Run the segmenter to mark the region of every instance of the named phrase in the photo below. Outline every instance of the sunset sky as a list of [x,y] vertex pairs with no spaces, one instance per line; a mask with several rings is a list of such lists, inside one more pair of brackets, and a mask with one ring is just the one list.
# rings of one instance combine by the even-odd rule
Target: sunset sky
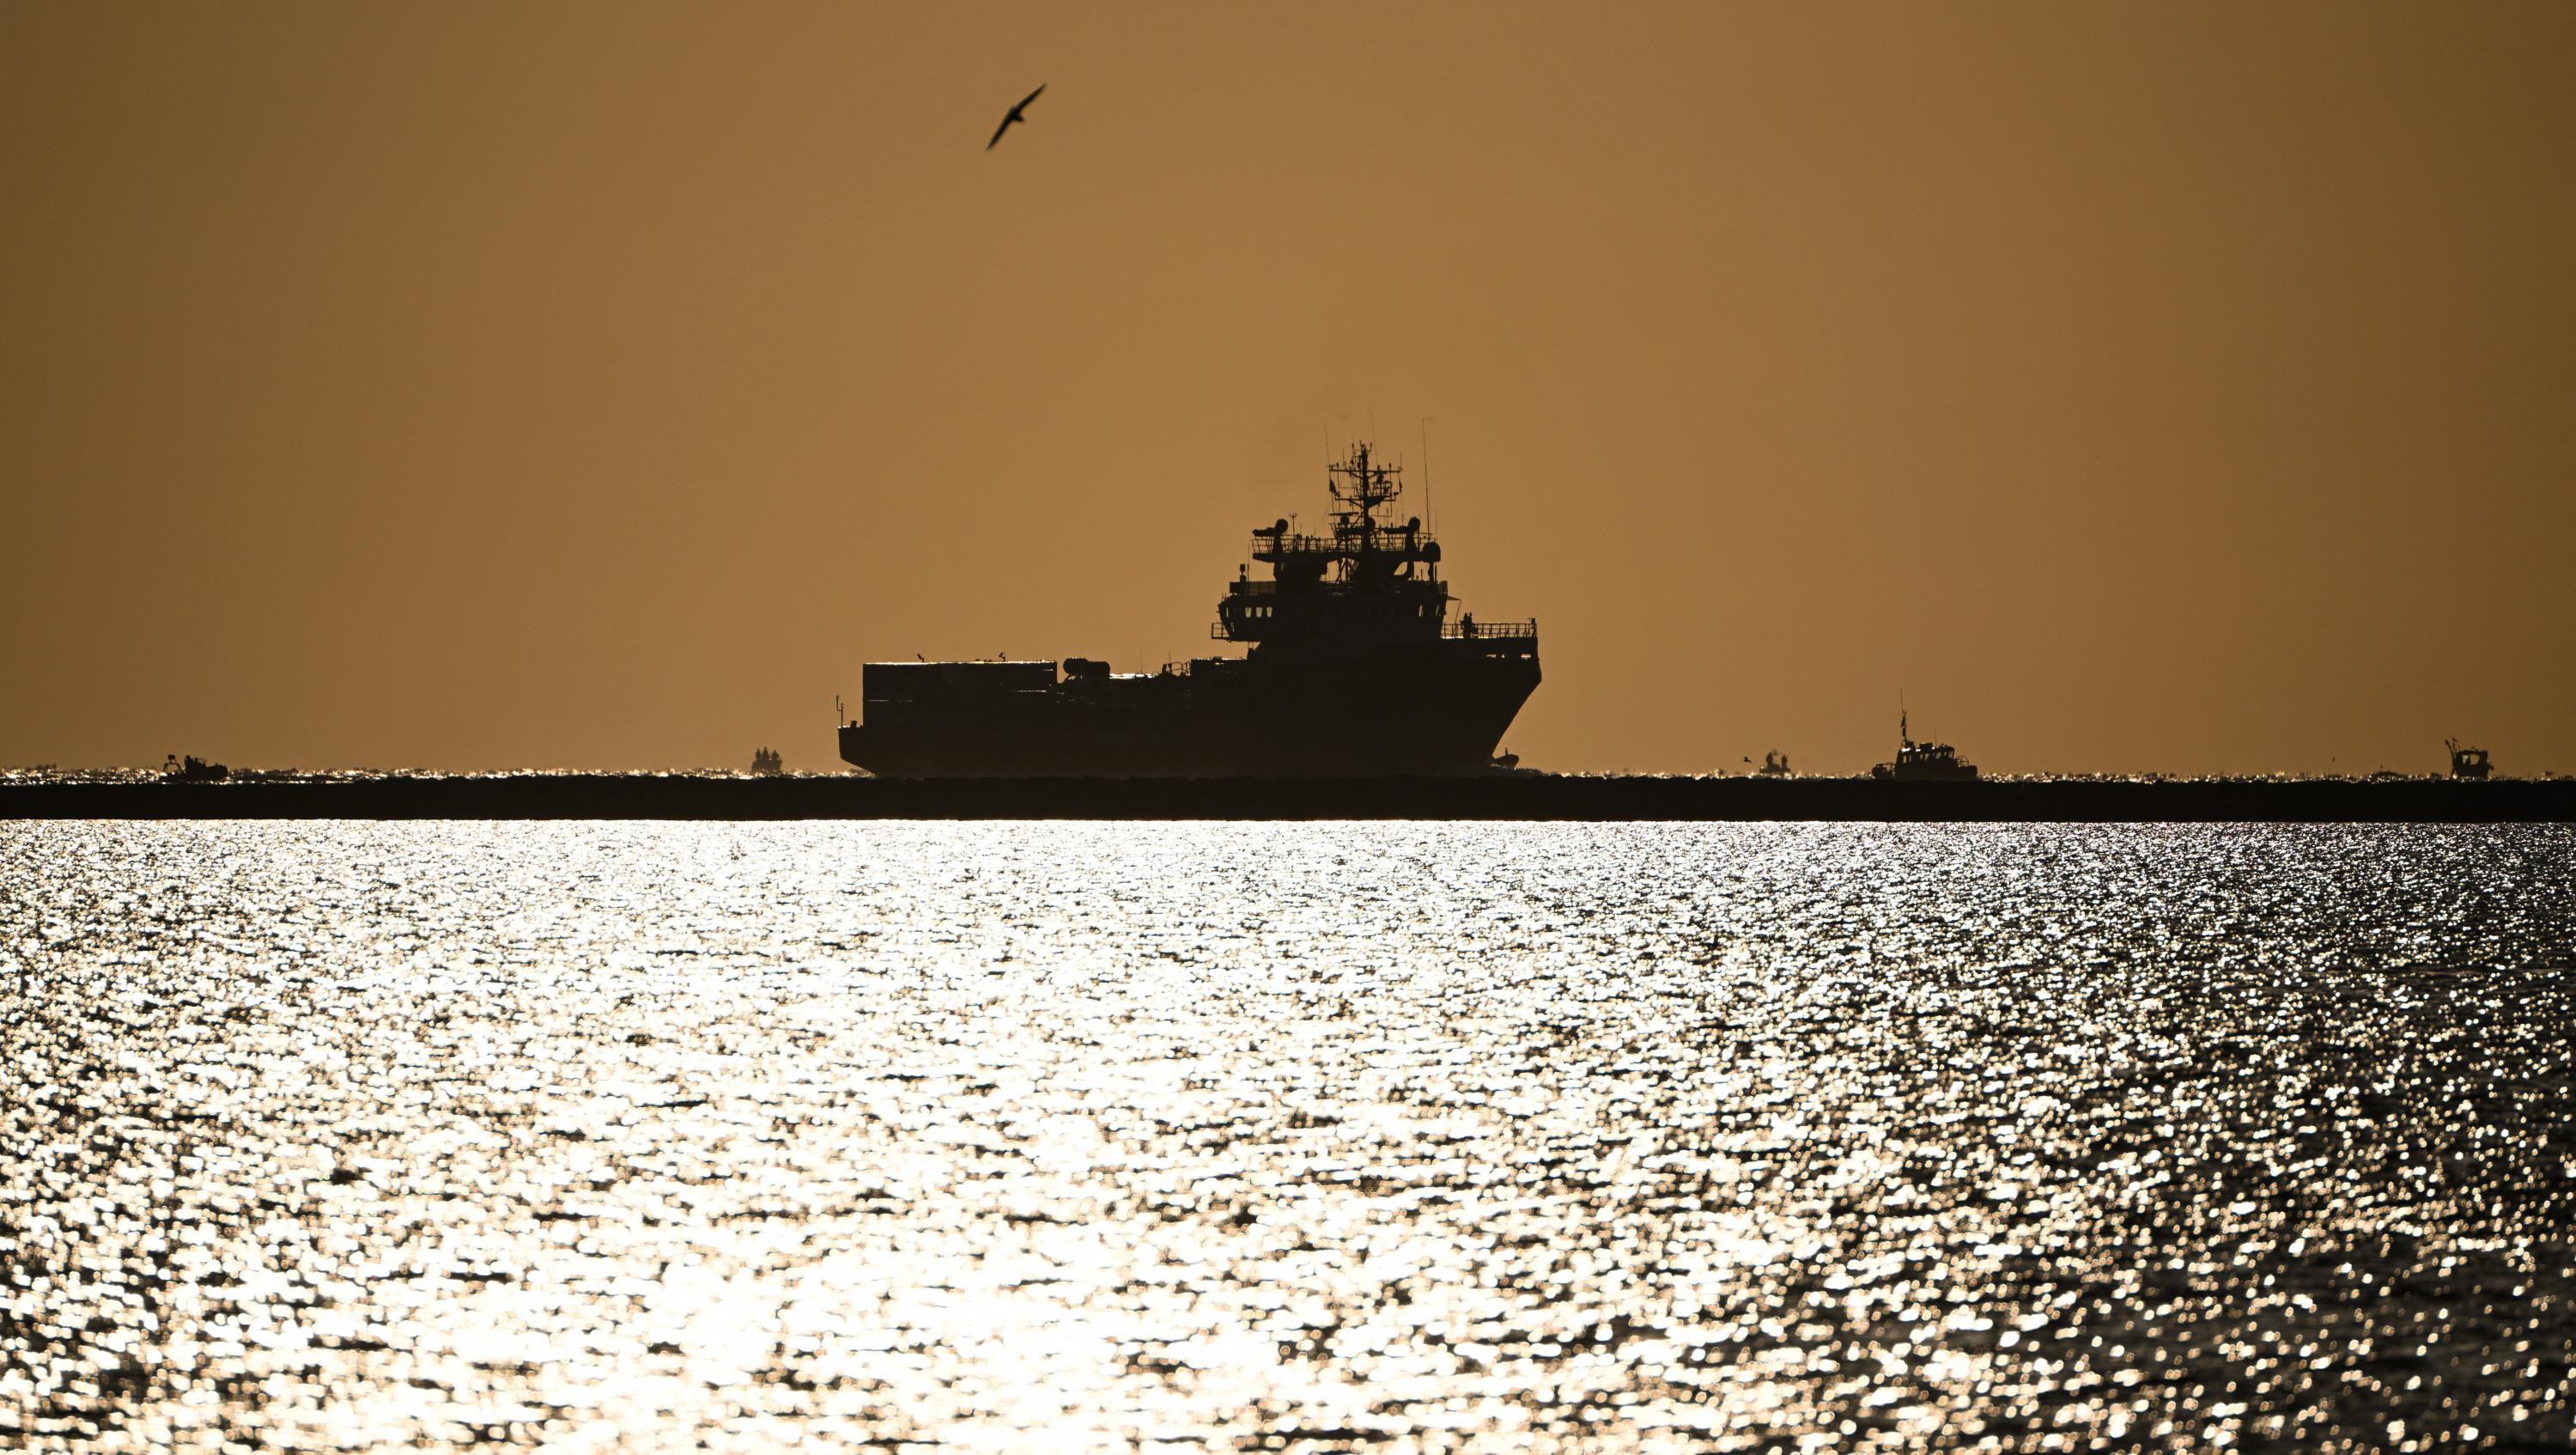
[[[1368,434],[1419,471],[1426,427],[1448,574],[1480,620],[1539,619],[1546,679],[1505,740],[1532,767],[1715,771],[1780,747],[1806,772],[1855,772],[1893,751],[1898,706],[1991,771],[2434,771],[2450,734],[2488,744],[2505,773],[2576,770],[2576,5],[2150,5],[111,6],[15,3],[0,21],[0,764],[153,765],[178,750],[248,766],[739,768],[768,743],[795,769],[833,768],[833,705],[870,658],[1105,655],[1122,671],[1199,653],[1250,526],[1322,508],[1326,449]],[[1043,81],[1025,126],[983,149],[1003,111]]]

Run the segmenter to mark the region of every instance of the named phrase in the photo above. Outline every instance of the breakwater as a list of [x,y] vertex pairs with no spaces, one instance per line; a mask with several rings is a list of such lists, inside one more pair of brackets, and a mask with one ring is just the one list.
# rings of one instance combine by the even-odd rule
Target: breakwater
[[620,819],[665,820],[926,819],[1218,820],[1420,819],[1514,821],[2243,822],[2498,823],[2576,821],[2576,779],[2487,781],[2005,779],[1968,783],[1885,783],[1866,779],[1543,775],[1326,779],[878,779],[852,775],[764,778],[712,775],[566,773],[475,776],[383,776],[213,783],[138,781],[22,781],[0,784],[0,819]]

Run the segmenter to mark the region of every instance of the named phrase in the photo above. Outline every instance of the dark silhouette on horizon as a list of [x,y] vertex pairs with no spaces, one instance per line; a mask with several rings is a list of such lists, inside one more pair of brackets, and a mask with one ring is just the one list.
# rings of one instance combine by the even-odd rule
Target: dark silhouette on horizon
[[2492,772],[2491,758],[2487,748],[2464,746],[2455,737],[2444,741],[2450,757],[2451,775],[2454,779],[2480,781],[2488,779]]
[[993,134],[987,145],[987,151],[994,148],[1012,124],[1026,122],[1024,112],[1026,107],[1035,101],[1046,88],[1046,84],[1042,84],[1011,108]]
[[[1284,518],[1253,531],[1246,562],[1219,602],[1212,638],[1247,645],[1246,655],[1169,662],[1157,673],[1116,674],[1098,658],[1015,661],[869,662],[863,668],[861,719],[840,727],[840,757],[883,777],[1142,777],[1481,774],[1500,766],[1496,744],[1540,680],[1537,624],[1450,617],[1455,600],[1440,570],[1441,547],[1419,519],[1394,516],[1400,472],[1362,443],[1328,469],[1332,524],[1327,533],[1301,534]],[[1250,580],[1251,561],[1269,564],[1273,580]]]
[[1955,748],[1949,744],[1929,741],[1919,742],[1911,738],[1908,714],[1900,708],[1900,750],[1894,762],[1875,765],[1871,770],[1871,778],[1883,781],[1916,782],[1963,782],[1976,780],[1980,773],[1975,764],[1960,759]]
[[639,772],[278,778],[233,773],[228,780],[0,781],[0,819],[538,820],[987,819],[1189,820],[1776,821],[2139,823],[2563,823],[2576,820],[2576,778],[2497,780],[2471,785],[2448,779],[2033,779],[1951,783],[1802,777],[1561,776],[1534,772],[1363,777],[904,779],[847,774],[734,776]]

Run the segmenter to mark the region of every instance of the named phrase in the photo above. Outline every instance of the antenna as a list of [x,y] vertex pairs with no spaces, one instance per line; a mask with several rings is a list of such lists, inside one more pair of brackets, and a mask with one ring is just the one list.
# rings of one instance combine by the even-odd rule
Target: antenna
[[1431,489],[1431,471],[1427,439],[1427,427],[1430,417],[1422,417],[1419,421],[1424,454],[1423,475],[1423,516],[1427,526],[1436,534],[1436,516],[1433,511],[1433,499]]

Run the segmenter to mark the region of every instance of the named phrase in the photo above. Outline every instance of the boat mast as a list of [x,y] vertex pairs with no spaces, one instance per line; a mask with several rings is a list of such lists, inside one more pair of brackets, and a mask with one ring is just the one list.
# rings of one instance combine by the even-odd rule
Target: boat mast
[[1363,441],[1341,462],[1328,467],[1328,489],[1342,508],[1336,511],[1338,538],[1356,537],[1356,552],[1346,548],[1337,552],[1345,581],[1366,575],[1354,570],[1359,561],[1376,552],[1375,536],[1380,526],[1374,512],[1394,497],[1399,488],[1394,478],[1401,468],[1373,462],[1371,444]]

